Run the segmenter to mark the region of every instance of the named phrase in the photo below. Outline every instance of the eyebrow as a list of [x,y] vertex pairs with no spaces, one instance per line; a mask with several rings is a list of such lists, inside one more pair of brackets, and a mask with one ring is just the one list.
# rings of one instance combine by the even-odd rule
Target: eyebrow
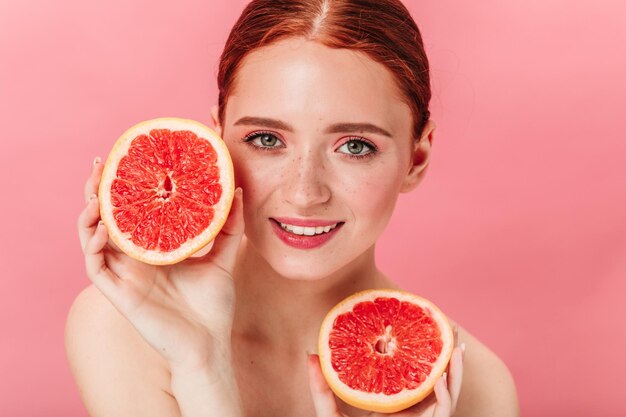
[[[387,130],[370,123],[336,123],[327,128],[324,133],[362,132],[366,132],[383,135],[389,137],[393,137]],[[269,128],[278,129],[293,132],[294,130],[292,126],[282,121],[269,118],[248,116],[241,118],[234,123],[234,125],[250,125],[263,126]]]
[[261,126],[293,132],[293,128],[289,125],[279,120],[268,118],[258,117],[254,117],[246,116],[248,117],[243,117],[233,124],[236,126],[241,125],[252,125]]

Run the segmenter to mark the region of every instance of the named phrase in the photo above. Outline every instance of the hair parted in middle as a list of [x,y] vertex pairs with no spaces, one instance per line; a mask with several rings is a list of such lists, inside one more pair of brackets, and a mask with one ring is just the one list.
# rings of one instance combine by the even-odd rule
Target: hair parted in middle
[[291,37],[300,37],[317,42],[332,48],[341,48],[360,52],[386,67],[392,74],[413,116],[413,137],[418,140],[430,115],[428,108],[431,95],[428,61],[418,27],[405,6],[398,0],[253,0],[247,6],[232,29],[226,43],[219,63],[218,82],[219,121],[223,125],[225,108],[239,68],[246,55],[257,49]]

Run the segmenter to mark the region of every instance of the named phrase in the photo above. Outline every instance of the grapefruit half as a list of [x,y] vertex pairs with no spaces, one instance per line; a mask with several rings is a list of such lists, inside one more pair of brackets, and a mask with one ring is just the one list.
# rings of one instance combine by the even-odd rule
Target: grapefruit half
[[350,405],[370,411],[390,413],[405,409],[419,402],[432,392],[437,379],[443,374],[450,359],[454,345],[453,330],[445,315],[430,301],[407,292],[388,289],[378,289],[359,292],[345,299],[331,309],[323,321],[319,337],[319,355],[322,372],[329,386],[336,395]]
[[234,195],[234,180],[232,160],[224,143],[213,129],[193,120],[177,118],[157,118],[140,123],[126,130],[116,142],[106,161],[99,188],[100,214],[112,241],[126,254],[145,263],[159,265],[172,264],[183,260],[211,243],[226,221]]

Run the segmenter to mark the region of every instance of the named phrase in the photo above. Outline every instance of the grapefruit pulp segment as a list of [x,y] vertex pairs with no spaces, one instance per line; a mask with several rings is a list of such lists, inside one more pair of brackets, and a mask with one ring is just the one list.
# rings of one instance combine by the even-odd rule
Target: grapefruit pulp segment
[[353,295],[341,302],[330,311],[324,320],[320,331],[319,348],[320,361],[323,373],[330,387],[336,395],[347,403],[366,410],[381,412],[396,412],[415,404],[431,393],[437,380],[445,370],[452,352],[454,341],[452,329],[445,315],[431,302],[407,292],[383,289],[364,291]]
[[143,122],[128,129],[117,141],[107,159],[101,181],[99,191],[101,216],[108,229],[111,239],[128,255],[147,263],[156,264],[171,264],[187,258],[213,240],[225,222],[234,196],[234,183],[232,162],[223,141],[209,128],[193,120],[173,118],[161,118]]

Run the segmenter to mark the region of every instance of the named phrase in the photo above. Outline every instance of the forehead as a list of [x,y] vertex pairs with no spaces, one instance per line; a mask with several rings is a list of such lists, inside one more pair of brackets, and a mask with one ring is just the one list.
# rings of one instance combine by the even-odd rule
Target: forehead
[[391,72],[386,68],[362,53],[345,49],[333,49],[316,42],[298,38],[290,38],[253,51],[241,62],[227,105],[226,124],[241,116],[261,116],[287,118],[296,125],[299,121],[362,122],[378,123],[392,130],[391,134],[399,134],[404,127],[410,128],[410,110],[404,101]]

